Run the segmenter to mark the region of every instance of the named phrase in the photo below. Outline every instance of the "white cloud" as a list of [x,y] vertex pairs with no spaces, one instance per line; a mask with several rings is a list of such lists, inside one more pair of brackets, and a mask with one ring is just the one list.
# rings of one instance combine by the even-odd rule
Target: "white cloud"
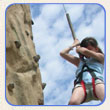
[[93,28],[93,33],[97,38],[98,40],[104,37],[104,12],[102,10],[97,16],[93,22],[93,26],[92,24]]
[[61,5],[50,4],[52,5],[46,4],[48,5],[44,5],[41,9],[41,15],[40,15],[44,20],[45,18],[46,22],[49,22],[47,23],[52,22],[59,16],[62,9]]
[[67,14],[68,12],[72,21],[73,22],[74,22],[80,18],[82,14],[84,9],[84,5],[73,4],[71,5],[65,5],[66,10],[67,8]]
[[88,36],[95,37],[98,41],[99,43],[100,41],[100,40],[104,38],[104,15],[103,11],[98,14],[97,15],[94,19],[91,25],[87,25],[84,23],[81,24],[77,32],[76,33],[79,39],[81,40],[86,37]]
[[[62,4],[47,4],[42,6],[40,9],[40,15],[35,18],[33,18],[35,23],[33,27],[34,42],[36,47],[36,51],[41,57],[40,61],[39,62],[40,69],[42,76],[42,81],[47,83],[47,85],[45,89],[44,90],[45,104],[56,105],[67,105],[71,95],[71,91],[73,87],[73,81],[75,76],[74,74],[76,70],[75,66],[69,63],[59,56],[60,51],[67,47],[71,45],[73,41],[71,34],[65,15]],[[102,49],[103,47],[103,42],[100,40],[104,37],[104,33],[103,28],[104,27],[103,20],[104,20],[103,16],[103,11],[98,13],[91,24],[92,25],[85,25],[85,21],[82,21],[76,33],[77,36],[80,41],[85,37],[88,36],[94,36],[98,39],[99,43]],[[67,11],[70,15],[71,19],[72,22],[76,22],[83,14],[84,9],[84,5],[78,5],[66,4],[65,6],[67,10]],[[75,51],[70,53],[72,54],[76,54]],[[93,103],[91,102],[92,103],[87,103],[89,104]]]

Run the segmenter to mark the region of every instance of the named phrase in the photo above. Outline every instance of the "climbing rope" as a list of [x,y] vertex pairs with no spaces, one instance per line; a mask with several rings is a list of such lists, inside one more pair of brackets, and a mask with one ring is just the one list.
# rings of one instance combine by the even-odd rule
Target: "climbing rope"
[[[63,8],[65,12],[68,23],[72,34],[73,40],[77,39],[76,38],[75,33],[73,29],[73,28],[69,14],[68,14],[64,5],[63,3]],[[80,53],[78,53],[80,57],[82,57],[83,60],[84,56]],[[81,43],[77,44],[80,45],[80,44]]]
[[66,10],[65,6],[64,5],[63,3],[63,8],[65,12],[68,23],[72,34],[73,40],[75,40],[76,36],[75,37],[75,33],[73,29],[70,17]]

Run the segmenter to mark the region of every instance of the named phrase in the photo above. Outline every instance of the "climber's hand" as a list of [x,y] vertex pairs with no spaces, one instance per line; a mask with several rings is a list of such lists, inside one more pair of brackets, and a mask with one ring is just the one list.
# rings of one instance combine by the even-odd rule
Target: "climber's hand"
[[79,45],[80,45],[80,43],[78,39],[75,39],[72,45],[71,46],[71,47],[75,47]]

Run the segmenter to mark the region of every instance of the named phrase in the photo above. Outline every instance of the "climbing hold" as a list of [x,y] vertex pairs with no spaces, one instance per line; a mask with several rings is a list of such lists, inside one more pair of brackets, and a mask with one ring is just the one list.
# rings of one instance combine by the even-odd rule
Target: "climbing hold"
[[42,83],[42,89],[44,89],[46,85],[46,83]]
[[44,100],[40,98],[39,100],[38,98],[38,105],[44,105]]
[[32,21],[31,19],[31,24],[34,25],[33,19]]
[[34,61],[37,63],[39,61],[40,57],[40,55],[37,55],[33,57]]
[[25,32],[28,37],[29,35],[29,33],[26,29]]
[[8,86],[8,90],[11,92],[13,92],[14,87],[14,83],[10,83]]
[[33,36],[31,36],[31,40],[33,40]]
[[15,44],[17,48],[20,48],[21,44],[20,41],[15,41]]

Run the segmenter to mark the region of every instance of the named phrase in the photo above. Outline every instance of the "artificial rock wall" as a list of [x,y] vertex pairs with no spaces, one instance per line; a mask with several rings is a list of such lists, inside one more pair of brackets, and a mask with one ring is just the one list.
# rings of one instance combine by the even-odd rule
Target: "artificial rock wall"
[[31,19],[30,6],[26,4],[15,4],[8,7],[6,14],[6,97],[8,102],[14,105],[42,105],[44,104],[43,93],[43,89],[42,84],[40,71],[38,62],[40,58],[40,56],[36,54],[35,49],[34,42],[33,44],[32,25],[34,24],[32,20]]

